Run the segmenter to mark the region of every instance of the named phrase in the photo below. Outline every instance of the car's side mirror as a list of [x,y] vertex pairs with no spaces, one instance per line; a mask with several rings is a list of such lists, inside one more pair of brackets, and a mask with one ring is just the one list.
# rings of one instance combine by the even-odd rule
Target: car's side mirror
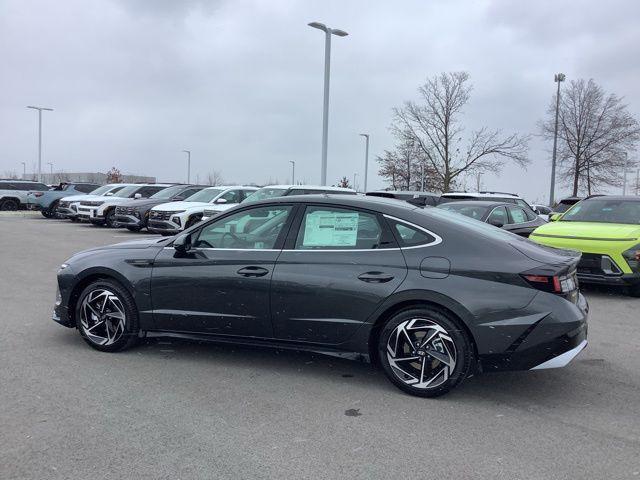
[[172,201],[181,201],[185,199],[186,198],[181,196],[177,196],[173,198]]
[[223,204],[227,203],[227,200],[223,198],[220,198],[216,200],[215,203],[219,204]]
[[549,220],[553,222],[560,220],[561,214],[555,213],[557,214],[550,215]]
[[138,199],[142,198],[142,194],[141,193],[137,193],[135,194],[134,195],[134,199]]
[[106,196],[111,196],[114,194],[111,192],[109,192],[104,195]]
[[190,250],[191,246],[191,233],[181,234],[176,237],[173,243],[174,249],[179,253],[186,253]]
[[493,219],[488,222],[488,223],[498,228],[502,228],[504,226],[504,222],[498,219]]

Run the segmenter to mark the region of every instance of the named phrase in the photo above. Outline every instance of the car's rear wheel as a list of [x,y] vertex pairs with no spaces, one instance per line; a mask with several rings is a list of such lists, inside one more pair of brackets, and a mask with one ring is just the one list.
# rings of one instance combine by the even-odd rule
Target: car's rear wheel
[[139,329],[137,310],[133,298],[125,288],[114,280],[97,280],[85,288],[78,299],[75,315],[77,327],[84,340],[92,347],[100,351],[113,352],[128,348],[137,343]]
[[127,226],[126,229],[132,232],[139,232],[141,229],[141,227],[137,226]]
[[17,201],[12,199],[7,199],[1,202],[0,203],[0,210],[7,211],[13,211],[17,210],[19,205]]
[[421,307],[404,310],[396,314],[386,323],[379,337],[378,350],[380,361],[387,377],[400,389],[410,394],[423,397],[436,397],[444,394],[456,386],[468,376],[474,362],[474,350],[466,332],[458,323],[460,321],[443,311],[433,307]]

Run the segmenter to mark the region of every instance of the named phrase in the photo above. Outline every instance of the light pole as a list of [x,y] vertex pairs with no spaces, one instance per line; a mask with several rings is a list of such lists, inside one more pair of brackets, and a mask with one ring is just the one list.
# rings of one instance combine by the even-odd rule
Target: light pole
[[309,26],[322,30],[325,34],[325,61],[324,84],[323,122],[321,177],[321,185],[326,187],[327,167],[328,126],[329,102],[330,56],[331,48],[331,34],[343,37],[349,34],[341,29],[332,29],[321,23],[317,22],[308,23]]
[[365,137],[366,142],[365,151],[365,159],[364,180],[364,190],[365,194],[367,192],[368,176],[368,165],[369,147],[370,135],[368,134],[362,133],[358,135]]
[[50,167],[50,174],[51,178],[50,179],[51,183],[53,183],[53,163],[51,162],[47,162],[47,163]]
[[553,208],[554,199],[555,183],[556,161],[557,147],[558,125],[559,114],[560,92],[560,83],[564,81],[566,77],[563,73],[559,73],[554,75],[554,80],[557,84],[556,106],[555,119],[555,124],[554,137],[552,159],[551,181],[549,202],[549,206]]
[[628,157],[628,153],[627,152],[623,152],[625,156],[625,160],[623,170],[623,185],[622,196],[626,195],[627,174]]
[[34,109],[38,111],[38,181],[42,182],[41,164],[42,156],[42,111],[53,111],[53,109],[51,108],[32,106],[27,106],[26,108]]
[[289,164],[290,162],[292,166],[291,183],[293,185],[295,185],[295,161],[289,161]]
[[26,162],[21,162],[21,163],[23,166],[23,175],[22,179],[25,180],[26,180]]
[[183,150],[184,153],[187,153],[187,164],[188,162],[187,169],[187,183],[190,183],[190,169],[191,155],[191,151],[189,150]]
[[357,193],[356,182],[357,173],[354,173],[353,178],[353,188]]

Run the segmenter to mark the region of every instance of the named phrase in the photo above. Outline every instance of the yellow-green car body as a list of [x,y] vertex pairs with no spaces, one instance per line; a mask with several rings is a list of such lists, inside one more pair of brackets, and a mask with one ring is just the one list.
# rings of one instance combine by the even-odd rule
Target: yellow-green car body
[[530,235],[530,239],[538,243],[555,247],[580,251],[582,255],[577,274],[580,281],[584,283],[594,283],[629,286],[632,294],[640,296],[640,197],[600,196],[582,200],[566,212],[557,220],[539,227]]

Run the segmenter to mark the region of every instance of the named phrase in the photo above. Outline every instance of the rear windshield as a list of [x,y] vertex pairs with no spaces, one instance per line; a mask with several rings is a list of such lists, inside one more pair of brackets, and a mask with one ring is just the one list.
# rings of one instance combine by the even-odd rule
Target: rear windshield
[[609,223],[632,224],[636,225],[640,224],[640,201],[623,200],[599,198],[597,199],[585,200],[575,205],[561,217],[561,221]]

